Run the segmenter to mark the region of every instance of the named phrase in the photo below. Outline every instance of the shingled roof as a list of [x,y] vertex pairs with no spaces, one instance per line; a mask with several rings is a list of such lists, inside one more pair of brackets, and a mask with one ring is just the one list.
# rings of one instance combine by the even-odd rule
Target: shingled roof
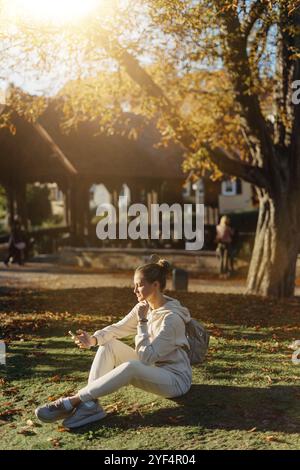
[[[184,175],[182,171],[183,150],[179,146],[172,143],[167,147],[155,148],[160,140],[160,134],[153,122],[144,125],[142,117],[132,114],[126,113],[126,122],[120,130],[125,131],[125,137],[118,133],[112,136],[99,133],[99,126],[95,121],[91,122],[87,121],[80,123],[76,129],[71,129],[69,133],[63,133],[60,129],[58,112],[50,106],[40,120],[41,123],[81,175],[88,177],[92,176],[99,181],[102,177],[139,178],[183,179]],[[131,139],[127,136],[132,128],[141,128],[136,140]]]
[[[126,124],[123,124],[125,133],[124,137],[120,133],[110,136],[99,133],[99,127],[97,123],[87,121],[79,124],[77,128],[71,129],[69,133],[62,132],[60,126],[61,116],[52,104],[38,121],[40,128],[13,112],[12,121],[17,133],[13,134],[6,128],[0,129],[0,182],[4,183],[17,176],[28,182],[38,181],[43,182],[58,181],[70,172],[68,166],[76,169],[79,175],[96,183],[109,178],[122,179],[125,183],[127,178],[154,179],[167,180],[184,178],[181,166],[183,158],[183,152],[180,146],[170,142],[168,147],[155,148],[161,138],[154,122],[144,124],[142,117],[132,114],[126,113]],[[136,140],[131,139],[127,136],[133,128],[142,128]]]

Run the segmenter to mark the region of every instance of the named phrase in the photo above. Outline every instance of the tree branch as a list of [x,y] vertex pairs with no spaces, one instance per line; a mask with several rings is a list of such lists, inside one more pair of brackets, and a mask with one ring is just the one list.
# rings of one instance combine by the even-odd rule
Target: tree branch
[[[190,133],[183,121],[166,96],[163,91],[152,79],[146,71],[142,68],[137,60],[125,50],[115,41],[109,41],[107,34],[101,33],[101,42],[110,55],[121,63],[131,78],[143,88],[149,96],[159,100],[159,106],[169,117],[169,122],[177,134],[177,138],[187,150],[194,152],[198,149],[195,146],[195,136]],[[207,144],[203,145],[209,153],[211,159],[221,171],[233,176],[239,177],[260,188],[269,188],[269,183],[265,172],[262,168],[243,163],[241,161],[230,158],[226,152],[220,148],[213,149]],[[254,98],[250,96],[249,100],[247,100],[247,105],[251,106],[250,100]],[[257,116],[253,116],[254,123]]]
[[176,132],[176,136],[179,142],[188,150],[194,152],[196,151],[195,143],[196,141],[195,137],[191,134],[183,120],[179,115],[176,109],[172,104],[159,85],[156,84],[152,78],[140,65],[137,59],[129,53],[115,40],[109,39],[109,35],[103,31],[99,31],[99,37],[103,46],[110,55],[112,57],[116,59],[125,69],[127,73],[148,95],[157,100],[160,110],[164,112],[169,117],[168,121],[171,126]]
[[258,161],[259,165],[264,167],[271,177],[275,184],[279,184],[278,173],[274,151],[274,147],[271,135],[261,109],[258,95],[254,90],[254,81],[247,51],[247,39],[242,32],[240,22],[236,12],[232,9],[224,9],[223,1],[215,0],[215,5],[219,12],[220,17],[226,32],[223,45],[224,53],[224,60],[233,82],[236,98],[242,109],[243,114],[245,118],[247,127],[247,132],[256,145],[262,151],[258,153]]
[[241,26],[241,30],[245,37],[247,38],[250,34],[257,20],[261,18],[263,14],[267,9],[267,1],[263,0],[256,0],[252,5],[251,7],[248,15]]
[[222,173],[240,178],[260,188],[269,189],[269,182],[265,170],[257,166],[253,166],[245,163],[239,160],[231,158],[227,152],[219,147],[213,148],[208,144],[204,144],[205,149],[207,150],[213,163],[215,164]]

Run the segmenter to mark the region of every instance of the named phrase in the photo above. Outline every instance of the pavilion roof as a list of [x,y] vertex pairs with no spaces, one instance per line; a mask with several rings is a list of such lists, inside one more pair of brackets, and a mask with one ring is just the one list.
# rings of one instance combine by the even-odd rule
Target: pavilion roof
[[[160,134],[153,121],[145,124],[142,117],[127,112],[126,118],[115,135],[107,135],[99,133],[99,127],[96,121],[88,121],[80,123],[77,128],[71,128],[68,133],[62,131],[60,126],[61,116],[52,103],[47,109],[36,124],[29,122],[23,117],[13,112],[12,117],[12,123],[16,131],[13,135],[8,128],[0,128],[0,182],[9,181],[13,178],[21,178],[28,182],[38,181],[43,182],[57,181],[77,171],[79,175],[95,183],[99,183],[108,179],[122,179],[124,183],[129,178],[144,179],[157,179],[161,180],[184,179],[184,175],[181,167],[183,158],[183,149],[178,145],[171,143],[166,147],[156,147],[160,140]],[[142,128],[135,140],[129,138],[129,132],[135,128]]]
[[[40,121],[44,127],[67,156],[70,161],[81,175],[98,179],[110,177],[125,178],[148,178],[171,179],[183,179],[184,175],[181,167],[183,159],[183,149],[173,143],[166,147],[155,148],[160,140],[160,134],[153,122],[144,125],[141,117],[130,113],[126,113],[126,123],[119,129],[126,134],[107,135],[99,133],[99,126],[97,122],[86,121],[79,124],[77,128],[70,129],[68,133],[62,132],[60,128],[60,119],[53,107],[49,107]],[[134,128],[141,128],[136,140],[130,139],[127,134]]]

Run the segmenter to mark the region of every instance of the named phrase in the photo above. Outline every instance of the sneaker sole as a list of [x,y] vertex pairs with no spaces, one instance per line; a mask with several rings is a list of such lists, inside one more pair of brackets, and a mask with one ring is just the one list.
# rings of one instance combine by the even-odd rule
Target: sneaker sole
[[41,421],[45,423],[51,423],[55,422],[59,420],[65,419],[69,417],[70,417],[70,415],[66,415],[61,417],[58,417],[54,419],[49,419],[42,417],[38,414],[38,410],[35,410],[35,416]]
[[107,416],[107,413],[103,411],[85,418],[73,424],[68,424],[64,421],[68,421],[67,420],[66,418],[63,422],[63,425],[67,428],[71,429],[83,426],[95,422],[104,418]]

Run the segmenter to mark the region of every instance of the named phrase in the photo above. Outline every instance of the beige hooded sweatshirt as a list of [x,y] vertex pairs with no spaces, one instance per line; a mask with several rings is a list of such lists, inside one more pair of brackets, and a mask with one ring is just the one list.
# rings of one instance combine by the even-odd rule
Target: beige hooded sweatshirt
[[185,307],[181,305],[179,301],[165,295],[166,302],[162,307],[152,310],[149,305],[147,316],[148,322],[143,323],[139,323],[137,312],[138,304],[120,321],[94,333],[99,345],[102,345],[114,338],[120,339],[135,334],[135,347],[139,360],[146,365],[152,365],[165,368],[175,373],[178,379],[182,378],[183,388],[187,389],[190,387],[192,379],[192,371],[189,359],[186,351],[190,347],[185,332],[185,325],[191,318],[189,310]]

